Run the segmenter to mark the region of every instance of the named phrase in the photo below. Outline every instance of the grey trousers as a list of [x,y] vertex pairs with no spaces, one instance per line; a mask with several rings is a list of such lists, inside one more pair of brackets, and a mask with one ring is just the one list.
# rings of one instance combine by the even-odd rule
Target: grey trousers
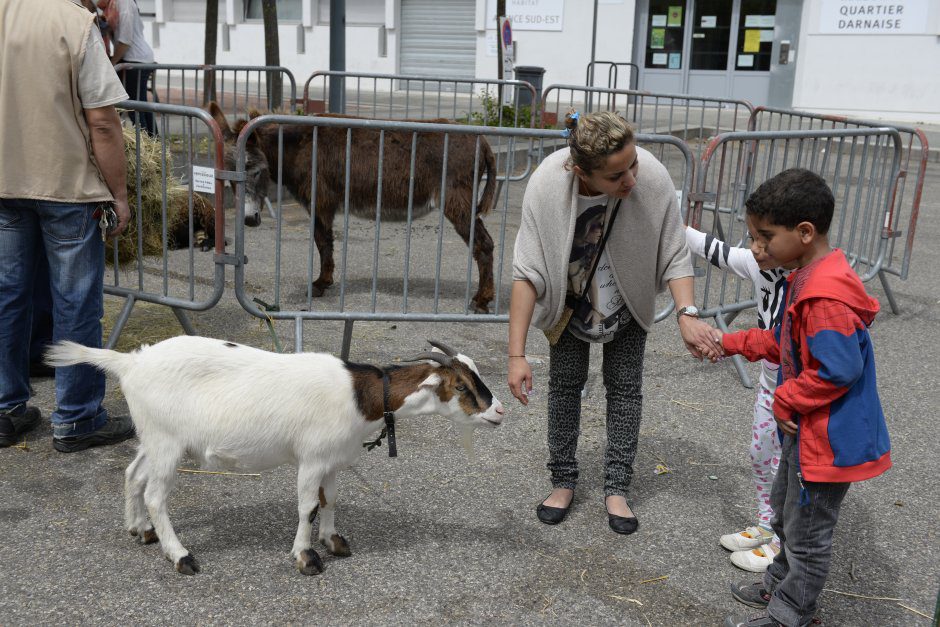
[[838,519],[841,504],[851,483],[818,483],[803,481],[810,502],[801,506],[797,440],[788,434],[783,441],[780,463],[771,494],[771,502],[775,515],[770,524],[781,540],[781,550],[764,574],[764,588],[772,594],[768,609],[769,615],[787,627],[803,626],[810,623],[816,612],[818,598],[824,587],[828,575],[831,560],[833,532]]
[[[605,456],[605,496],[618,495],[626,497],[633,473],[642,411],[642,379],[644,354],[647,334],[632,318],[627,325],[619,330],[612,341],[603,344],[603,379],[606,390],[606,411],[607,445]],[[578,480],[577,445],[580,432],[581,392],[588,378],[590,344],[579,339],[566,330],[555,345],[550,348],[548,407],[548,432],[549,468],[553,487],[574,489]]]

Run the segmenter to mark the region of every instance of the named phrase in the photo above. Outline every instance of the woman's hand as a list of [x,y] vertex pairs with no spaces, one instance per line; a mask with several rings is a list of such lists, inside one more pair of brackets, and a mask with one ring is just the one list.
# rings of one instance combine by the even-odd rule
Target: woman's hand
[[706,358],[713,362],[725,355],[721,345],[722,332],[699,319],[689,316],[681,315],[679,319],[680,332],[686,347],[692,355],[699,359]]
[[526,358],[521,357],[510,357],[508,371],[508,383],[511,393],[524,405],[528,405],[528,395],[532,389],[532,373],[531,368]]

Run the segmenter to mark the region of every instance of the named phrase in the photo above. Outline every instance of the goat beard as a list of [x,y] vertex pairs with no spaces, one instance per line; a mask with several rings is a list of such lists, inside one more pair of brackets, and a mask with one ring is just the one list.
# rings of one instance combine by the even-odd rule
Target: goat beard
[[475,428],[472,426],[460,426],[460,442],[466,453],[468,458],[468,463],[476,463],[477,459],[474,447],[474,436]]

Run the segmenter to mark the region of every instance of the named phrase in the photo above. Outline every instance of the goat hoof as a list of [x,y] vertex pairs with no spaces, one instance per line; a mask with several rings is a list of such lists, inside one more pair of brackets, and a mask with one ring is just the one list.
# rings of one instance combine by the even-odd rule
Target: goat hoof
[[159,540],[154,528],[151,527],[143,531],[140,537],[142,544],[152,544],[158,542]]
[[176,572],[186,575],[194,575],[200,571],[200,568],[194,557],[189,553],[178,560],[175,565]]
[[333,534],[327,541],[325,538],[322,542],[330,554],[337,557],[349,557],[351,553],[347,540],[342,536],[338,534]]
[[323,564],[319,555],[312,549],[306,549],[301,552],[296,562],[296,566],[300,573],[304,575],[316,575],[322,573],[323,569]]
[[478,314],[490,314],[489,308],[487,303],[481,304],[474,302],[473,306],[474,308],[474,312]]
[[315,283],[311,285],[311,292],[312,296],[318,298],[323,296],[325,292],[326,286],[319,286]]

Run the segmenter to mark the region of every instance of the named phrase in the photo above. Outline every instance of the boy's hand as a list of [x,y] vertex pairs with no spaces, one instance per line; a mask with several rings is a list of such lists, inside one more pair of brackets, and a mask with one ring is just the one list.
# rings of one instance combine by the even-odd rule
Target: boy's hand
[[687,316],[679,316],[679,323],[680,332],[687,348],[692,355],[698,358],[706,358],[714,362],[724,355],[721,343],[721,331],[700,320]]
[[797,432],[797,425],[791,420],[775,416],[775,418],[781,430],[787,435],[794,436]]

